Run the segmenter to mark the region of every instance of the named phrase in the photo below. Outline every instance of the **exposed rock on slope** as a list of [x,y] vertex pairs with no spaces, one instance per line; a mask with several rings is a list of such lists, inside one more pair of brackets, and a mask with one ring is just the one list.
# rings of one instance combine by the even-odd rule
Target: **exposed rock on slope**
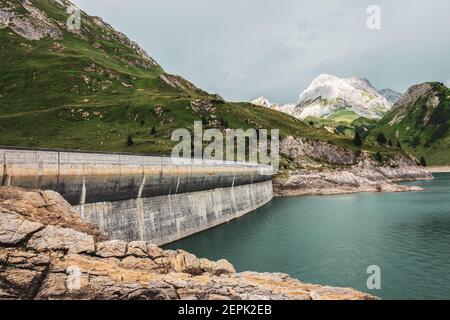
[[[6,0],[0,10],[0,28],[8,27],[21,36],[29,40],[39,40],[48,37],[55,40],[62,39],[64,31],[69,31],[84,39],[90,38],[99,41],[103,40],[116,42],[128,49],[125,49],[135,56],[129,62],[137,66],[147,69],[153,67],[159,67],[155,60],[148,55],[138,44],[132,41],[123,34],[117,31],[110,25],[106,23],[99,17],[90,17],[86,15],[82,16],[81,30],[76,30],[68,29],[64,20],[58,20],[50,18],[45,12],[41,10],[29,0],[12,1]],[[67,0],[59,1],[53,0],[51,4],[56,6],[60,6],[65,9],[73,4]],[[99,49],[101,48],[100,42],[95,42]],[[93,29],[100,28],[101,32]]]
[[315,140],[311,140],[296,138],[289,136],[282,140],[280,147],[280,153],[283,155],[293,159],[296,164],[300,166],[307,166],[308,160],[312,159],[325,162],[330,164],[347,165],[354,164],[356,156],[354,152],[342,148],[328,143]]
[[[25,38],[31,40],[39,40],[48,36],[53,39],[60,39],[62,35],[58,25],[47,16],[44,12],[33,6],[31,2],[27,0],[21,1],[4,1],[4,3],[0,9],[0,28],[9,27],[15,32]],[[27,13],[19,14],[17,10],[21,6],[25,9]]]
[[283,274],[257,273],[250,272],[236,273],[234,267],[224,259],[216,262],[198,258],[182,250],[164,250],[154,245],[139,241],[128,243],[116,240],[106,241],[104,236],[94,227],[85,223],[81,219],[57,193],[45,191],[28,191],[18,188],[0,187],[0,298],[19,299],[308,299],[374,299],[373,296],[350,289],[326,287],[304,284]]
[[394,104],[399,101],[402,96],[402,93],[397,92],[394,90],[387,88],[389,89],[383,89],[379,90],[379,93],[383,95],[391,104]]
[[[358,156],[352,152],[327,143],[310,141],[289,137],[281,142],[280,152],[292,160],[295,166],[304,168],[304,170],[291,170],[276,178],[274,182],[275,195],[283,196],[311,194],[331,194],[361,192],[388,192],[419,191],[421,188],[397,185],[395,182],[433,179],[431,175],[427,169],[417,165],[417,160],[408,156],[395,156],[380,163],[372,159],[368,154],[364,153]],[[315,163],[310,160],[322,160],[322,163]]]

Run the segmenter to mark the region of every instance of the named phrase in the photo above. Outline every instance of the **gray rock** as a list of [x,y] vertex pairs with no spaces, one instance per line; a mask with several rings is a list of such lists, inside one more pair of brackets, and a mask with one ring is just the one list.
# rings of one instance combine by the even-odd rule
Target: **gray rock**
[[216,275],[235,273],[236,273],[236,271],[234,267],[231,263],[224,259],[214,262],[207,259],[202,258],[201,260],[200,258],[200,266],[205,272]]
[[94,241],[93,237],[84,233],[68,228],[64,228],[49,225],[42,230],[34,234],[28,242],[28,247],[32,248],[38,251],[62,251],[72,253],[91,253],[95,251]]
[[155,259],[161,257],[163,254],[163,250],[157,246],[153,244],[147,244],[147,252],[149,256],[153,259]]
[[4,26],[8,25],[14,32],[27,39],[32,40],[39,40],[48,37],[55,39],[61,39],[62,35],[60,30],[56,23],[47,16],[44,12],[33,6],[31,2],[27,1],[22,1],[22,5],[28,12],[28,14],[20,15],[17,14],[13,11],[2,10],[0,14],[0,26]]
[[147,250],[147,243],[143,241],[134,241],[129,243],[128,242],[127,253],[125,254],[129,255],[133,255],[139,257],[148,257],[149,255],[148,251]]
[[127,248],[127,244],[125,241],[119,240],[112,240],[110,241],[106,241],[97,243],[96,248],[96,255],[106,258],[111,257],[119,257],[117,258],[124,257],[126,254]]
[[24,219],[23,217],[17,214],[11,214],[3,212],[0,212],[0,244],[10,244],[14,245],[19,243],[25,239],[29,237],[35,232],[44,227],[42,224]]
[[[315,140],[302,139],[289,136],[282,140],[280,144],[280,153],[284,155],[297,160],[302,160],[304,158],[308,158],[325,161],[332,164],[346,164],[344,165],[354,164],[355,160],[355,153],[353,152],[328,143]],[[298,162],[301,164],[301,161]]]
[[194,112],[215,112],[216,110],[213,106],[211,102],[207,100],[203,99],[198,99],[191,102],[191,107]]

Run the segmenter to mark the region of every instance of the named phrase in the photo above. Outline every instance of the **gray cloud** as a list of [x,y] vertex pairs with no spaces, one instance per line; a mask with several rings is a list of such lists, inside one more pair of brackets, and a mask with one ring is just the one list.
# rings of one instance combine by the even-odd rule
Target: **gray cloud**
[[[134,0],[73,0],[84,10],[91,14],[100,16],[139,43],[169,72],[180,74],[210,92],[216,92],[230,100],[247,100],[264,95],[277,102],[294,102],[303,89],[320,73],[331,73],[340,76],[358,75],[368,78],[378,88],[388,87],[401,91],[416,83],[433,80],[448,82],[450,69],[450,26],[448,22],[450,2],[446,0],[436,0],[431,3],[421,0],[361,0],[319,0],[313,1],[279,0],[154,0],[150,1]],[[382,29],[378,31],[371,31],[366,28],[367,6],[375,3],[381,7]]]

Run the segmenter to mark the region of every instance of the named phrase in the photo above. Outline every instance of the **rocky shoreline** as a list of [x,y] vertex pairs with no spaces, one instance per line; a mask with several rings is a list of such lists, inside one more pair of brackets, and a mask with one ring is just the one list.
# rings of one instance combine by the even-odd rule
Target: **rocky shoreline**
[[434,167],[428,167],[428,170],[432,173],[446,173],[450,172],[450,166],[436,166]]
[[244,300],[248,299],[263,300],[269,299],[322,300],[373,300],[377,297],[351,289],[305,284],[284,274],[247,272],[237,273],[232,264],[225,260],[213,261],[202,259],[182,250],[164,250],[152,244],[141,241],[129,242],[110,240],[95,227],[84,222],[78,213],[57,193],[51,191],[27,190],[11,187],[0,187],[0,299],[179,299],[188,300],[197,299]]
[[290,188],[286,188],[285,186],[274,186],[274,196],[277,197],[306,196],[307,195],[338,195],[342,194],[365,193],[379,193],[377,192],[385,193],[408,192],[414,192],[423,191],[423,188],[415,186],[404,186],[396,184],[379,184],[375,186],[371,187],[353,187],[349,186],[335,187],[319,188],[299,189],[294,187]]
[[303,170],[293,170],[287,171],[275,178],[273,183],[275,196],[323,195],[355,193],[360,192],[397,192],[420,191],[424,189],[416,186],[411,186],[399,185],[398,182],[423,180],[429,180],[434,178],[428,169],[418,165],[414,158],[405,156],[397,156],[383,162],[379,162],[374,160],[367,155],[362,154],[356,165],[349,165],[338,168],[323,167],[315,168],[310,168]]

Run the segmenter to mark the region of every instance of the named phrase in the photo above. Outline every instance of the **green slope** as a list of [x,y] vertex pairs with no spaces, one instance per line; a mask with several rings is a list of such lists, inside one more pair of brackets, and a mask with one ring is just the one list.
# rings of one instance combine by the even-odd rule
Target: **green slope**
[[337,122],[342,122],[350,124],[355,120],[359,118],[360,116],[353,111],[349,110],[340,110],[327,117],[327,119]]
[[431,82],[411,87],[402,98],[393,108],[377,125],[371,132],[372,140],[381,132],[389,139],[395,143],[400,142],[403,149],[414,154],[417,158],[424,157],[429,165],[446,165],[450,164],[450,91],[443,83]]

